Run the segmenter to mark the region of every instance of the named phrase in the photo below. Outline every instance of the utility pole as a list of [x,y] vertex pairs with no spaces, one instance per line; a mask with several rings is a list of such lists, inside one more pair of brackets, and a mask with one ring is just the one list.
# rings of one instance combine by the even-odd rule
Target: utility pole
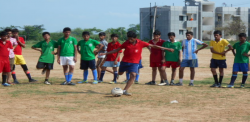
[[155,7],[154,16],[153,25],[152,38],[153,40],[153,34],[155,30],[156,20],[157,8],[156,4],[155,2]]

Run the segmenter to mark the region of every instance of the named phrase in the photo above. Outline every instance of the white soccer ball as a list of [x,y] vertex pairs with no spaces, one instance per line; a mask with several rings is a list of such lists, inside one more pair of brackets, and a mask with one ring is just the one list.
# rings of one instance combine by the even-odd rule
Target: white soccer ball
[[111,90],[111,94],[115,97],[119,97],[123,94],[123,90],[120,88],[114,88]]

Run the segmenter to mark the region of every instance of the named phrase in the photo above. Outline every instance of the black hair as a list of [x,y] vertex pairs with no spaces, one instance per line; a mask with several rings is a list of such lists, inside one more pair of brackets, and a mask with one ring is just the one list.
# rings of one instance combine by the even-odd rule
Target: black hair
[[191,34],[189,35],[193,35],[193,32],[189,31],[188,32],[187,30],[186,35]]
[[50,35],[50,33],[48,32],[43,32],[42,35],[43,36],[47,34]]
[[240,37],[246,37],[248,36],[244,33],[241,33],[237,36]]
[[0,36],[7,36],[8,35],[7,32],[3,31],[1,33],[0,31]]
[[157,35],[161,35],[161,32],[158,30],[157,30],[152,34]]
[[137,38],[135,37],[137,37],[136,33],[132,31],[128,31],[127,33],[127,37]]
[[65,27],[63,30],[63,32],[70,31],[72,30],[68,27]]
[[101,32],[100,31],[99,36],[106,36],[105,32]]
[[222,35],[222,32],[219,30],[215,30],[217,31],[214,31],[213,35],[214,33],[214,35],[217,34]]
[[114,37],[118,37],[116,38],[120,37],[116,34],[112,34],[111,37],[111,38]]
[[169,31],[168,36],[174,36],[175,38],[175,33],[174,32],[170,32]]
[[19,32],[19,30],[17,29],[12,29],[12,33]]
[[90,35],[91,34],[87,31],[83,31],[85,32],[82,32],[82,36],[86,35]]
[[8,28],[7,27],[4,31],[8,33],[9,32],[11,31],[12,33],[12,30]]

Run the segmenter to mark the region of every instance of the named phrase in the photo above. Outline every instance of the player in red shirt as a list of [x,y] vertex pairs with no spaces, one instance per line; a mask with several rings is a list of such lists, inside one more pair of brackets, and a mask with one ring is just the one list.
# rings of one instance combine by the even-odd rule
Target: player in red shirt
[[[150,55],[150,67],[152,67],[152,81],[151,81],[145,84],[150,85],[154,85],[156,84],[156,80],[157,70],[157,67],[160,74],[161,79],[161,83],[158,85],[163,84],[165,85],[163,79],[164,73],[166,74],[165,70],[161,68],[164,64],[162,62],[163,57],[162,55],[162,51],[161,49],[149,48],[150,52],[151,52]],[[160,38],[161,36],[161,32],[157,30],[154,33],[154,39],[149,41],[149,44],[160,46],[162,46],[165,41]]]
[[[29,71],[28,72],[28,67],[27,67],[25,59],[23,57],[22,52],[22,48],[25,48],[26,44],[25,46],[25,42],[23,38],[21,37],[19,37],[18,33],[19,33],[18,29],[14,29],[12,30],[13,38],[17,38],[16,39],[18,43],[17,47],[14,50],[15,55],[15,59],[14,64],[17,65],[21,65],[22,68],[29,80],[29,82],[36,82],[36,80],[32,79],[32,78]],[[15,84],[19,84],[18,80],[16,78],[15,68],[13,68],[12,75],[13,79]]]
[[0,73],[2,73],[2,85],[5,86],[10,86],[10,84],[6,83],[7,79],[7,76],[9,72],[11,72],[10,64],[9,59],[9,53],[10,49],[13,49],[12,45],[10,41],[7,41],[7,35],[9,35],[5,32],[1,32],[0,35],[1,39],[0,40],[0,53],[1,51],[0,56]]
[[130,78],[125,87],[123,93],[123,95],[127,95],[129,96],[133,95],[127,92],[129,91],[127,91],[133,83],[137,73],[138,75],[138,68],[139,62],[141,58],[142,49],[145,47],[151,47],[169,51],[173,52],[175,50],[171,49],[162,47],[161,46],[153,45],[150,44],[137,39],[137,34],[132,31],[130,31],[127,33],[128,41],[124,42],[120,47],[112,51],[106,53],[102,53],[99,55],[106,55],[116,53],[123,49],[125,49],[123,58],[120,64],[119,71],[119,75],[121,75],[125,72],[128,71],[130,74]]
[[[119,52],[111,54],[106,56],[105,61],[106,62],[102,65],[102,69],[101,74],[99,80],[99,82],[102,82],[103,81],[103,77],[105,73],[107,67],[112,67],[113,69],[114,78],[113,81],[110,82],[110,84],[113,84],[117,82],[117,80],[116,82],[118,74],[117,70],[120,65],[120,55],[122,52],[122,50],[119,51]],[[121,45],[118,41],[118,35],[116,34],[112,34],[111,36],[112,42],[108,43],[107,52],[113,51],[114,50],[120,47]]]

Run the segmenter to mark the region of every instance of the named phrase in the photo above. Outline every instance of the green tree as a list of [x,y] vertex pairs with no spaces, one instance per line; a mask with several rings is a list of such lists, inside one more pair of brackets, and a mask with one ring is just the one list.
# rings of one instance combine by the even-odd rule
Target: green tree
[[23,33],[21,34],[26,35],[26,39],[29,40],[33,40],[38,41],[43,39],[41,35],[43,31],[44,30],[45,30],[43,26],[44,25],[37,25],[29,26],[31,25],[27,25],[23,27],[22,26],[23,32]]
[[137,32],[136,33],[138,38],[140,38],[140,24],[130,24],[128,29],[126,30],[131,31]]

